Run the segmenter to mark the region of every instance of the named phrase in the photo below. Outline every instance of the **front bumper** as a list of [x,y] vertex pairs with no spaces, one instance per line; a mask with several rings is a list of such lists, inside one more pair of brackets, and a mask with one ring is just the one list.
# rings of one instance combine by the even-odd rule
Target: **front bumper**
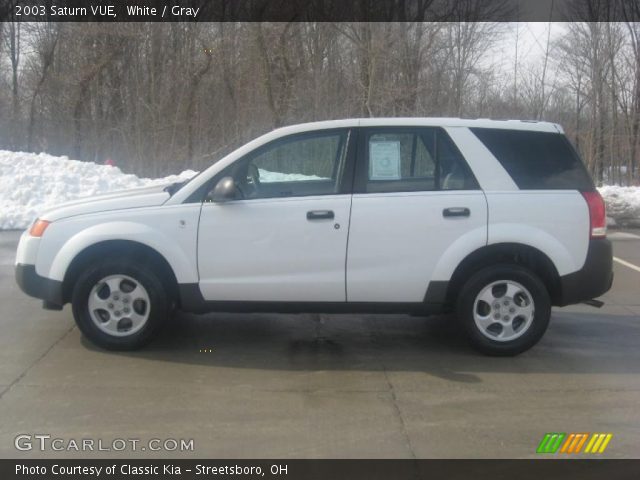
[[37,275],[35,265],[18,263],[15,267],[15,273],[16,281],[23,292],[30,296],[44,300],[46,306],[52,308],[60,307],[64,304],[62,282]]
[[600,239],[591,239],[589,245],[586,259],[583,267],[579,270],[570,274],[560,277],[561,295],[558,305],[563,306],[578,303],[595,298],[604,294],[611,288],[613,280],[613,258],[611,242],[605,238]]

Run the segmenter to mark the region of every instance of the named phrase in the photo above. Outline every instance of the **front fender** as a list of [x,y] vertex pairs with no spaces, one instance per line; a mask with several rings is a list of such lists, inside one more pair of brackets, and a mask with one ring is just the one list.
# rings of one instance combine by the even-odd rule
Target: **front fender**
[[[198,281],[197,267],[174,237],[170,237],[168,232],[139,223],[131,221],[110,221],[85,228],[72,235],[60,245],[48,268],[44,265],[37,265],[45,271],[38,273],[51,279],[62,281],[72,261],[79,253],[95,244],[111,240],[130,241],[139,243],[153,249],[165,258],[171,267],[179,283],[190,283]],[[47,231],[47,236],[52,236],[56,233]],[[53,230],[55,222],[49,228]],[[64,228],[63,223],[59,226]]]

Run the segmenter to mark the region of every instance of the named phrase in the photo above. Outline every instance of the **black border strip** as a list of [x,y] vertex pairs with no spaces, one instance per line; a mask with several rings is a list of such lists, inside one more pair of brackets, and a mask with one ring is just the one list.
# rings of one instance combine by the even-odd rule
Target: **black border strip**
[[[638,21],[640,17],[640,2],[636,0],[1,0],[0,5],[0,21],[65,22],[176,22],[182,21],[215,22],[299,22],[303,21],[332,22],[477,21]],[[127,8],[135,6],[140,7],[137,15],[132,14]],[[187,14],[186,8],[197,10],[197,15]]]
[[[568,458],[564,460],[367,460],[288,460],[284,459],[264,460],[126,460],[0,460],[0,476],[3,480],[22,479],[48,479],[53,478],[66,479],[99,478],[104,479],[161,478],[181,480],[200,480],[204,478],[282,479],[291,480],[307,479],[338,480],[402,480],[406,479],[453,480],[484,479],[499,480],[506,479],[531,480],[562,479],[601,480],[636,479],[640,473],[640,460],[573,460]],[[55,465],[64,468],[85,468],[87,473],[79,472],[73,475],[55,475],[52,471]],[[123,474],[121,468],[131,472],[130,467],[146,467],[148,474]],[[259,467],[262,474],[237,474],[238,470],[247,467]],[[198,473],[198,466],[216,468],[220,474]],[[42,473],[16,473],[21,466]],[[91,468],[102,467],[100,475],[89,474]],[[107,469],[115,467],[115,473],[109,475]]]

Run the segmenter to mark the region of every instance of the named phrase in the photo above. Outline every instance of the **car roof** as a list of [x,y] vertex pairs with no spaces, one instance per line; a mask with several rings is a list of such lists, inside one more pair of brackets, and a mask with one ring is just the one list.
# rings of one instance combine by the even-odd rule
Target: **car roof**
[[563,133],[562,127],[555,123],[531,120],[509,120],[475,119],[440,117],[376,117],[372,118],[357,118],[323,121],[291,125],[277,129],[272,133],[287,134],[309,131],[336,128],[390,126],[427,126],[450,127],[487,128]]

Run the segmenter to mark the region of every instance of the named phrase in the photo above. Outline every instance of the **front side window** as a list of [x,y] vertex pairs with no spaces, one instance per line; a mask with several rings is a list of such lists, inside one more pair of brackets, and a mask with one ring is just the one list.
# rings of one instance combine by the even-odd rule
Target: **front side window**
[[306,134],[299,134],[277,140],[255,151],[233,164],[223,176],[233,176],[240,194],[240,198],[249,199],[335,194],[339,192],[346,154],[348,132],[344,130],[326,132],[314,132]]
[[367,175],[363,190],[367,193],[447,190],[461,190],[478,189],[477,183],[461,154],[445,132],[438,128],[423,128],[419,129],[373,129],[365,135],[364,157]]

